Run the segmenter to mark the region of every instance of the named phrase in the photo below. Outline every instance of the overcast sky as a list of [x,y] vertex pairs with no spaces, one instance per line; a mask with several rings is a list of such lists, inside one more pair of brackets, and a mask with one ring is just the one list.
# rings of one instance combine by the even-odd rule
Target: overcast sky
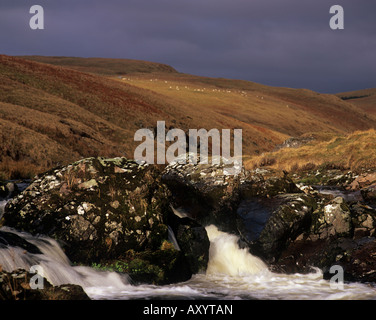
[[[207,76],[249,80],[269,85],[310,89],[321,92],[339,92],[376,87],[376,0],[105,0],[0,0],[0,53],[11,55],[44,55],[141,59],[169,64],[181,72]],[[36,4],[43,6],[45,13],[45,30],[33,30],[29,27],[30,7]],[[337,4],[344,7],[345,30],[334,30],[329,27],[329,21],[332,16],[329,12],[330,7]]]

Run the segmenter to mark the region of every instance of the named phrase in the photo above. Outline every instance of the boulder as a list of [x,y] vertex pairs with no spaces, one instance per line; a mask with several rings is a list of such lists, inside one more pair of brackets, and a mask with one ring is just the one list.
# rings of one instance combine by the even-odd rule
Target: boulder
[[[62,245],[68,258],[75,263],[91,264],[96,263],[106,264],[125,257],[128,264],[133,259],[143,260],[142,264],[145,268],[129,268],[137,280],[142,282],[141,274],[148,275],[144,282],[164,283],[188,280],[192,274],[186,259],[185,252],[170,248],[166,251],[163,247],[168,239],[169,216],[173,215],[170,205],[171,195],[167,187],[162,183],[160,170],[155,166],[140,164],[125,158],[106,159],[102,158],[88,158],[63,167],[53,169],[34,180],[30,186],[7,204],[4,214],[4,225],[33,234],[44,234],[58,240]],[[206,242],[197,237],[198,245],[192,237],[192,246],[199,246]],[[205,268],[205,259],[200,267]],[[184,225],[188,230],[192,226]],[[172,277],[172,272],[178,276]]]
[[199,163],[195,164],[190,160],[191,154],[185,154],[169,164],[163,172],[162,180],[172,192],[173,199],[172,204],[179,211],[184,211],[184,216],[188,216],[203,225],[215,224],[224,231],[233,232],[236,228],[236,208],[240,200],[240,190],[239,186],[245,178],[243,170],[239,170],[238,174],[232,174],[233,164],[228,164],[222,157],[218,164],[212,164],[210,160],[208,164]]
[[256,169],[252,171],[246,171],[245,176],[242,180],[240,187],[240,193],[242,199],[247,199],[257,197],[271,198],[277,195],[296,193],[300,193],[302,192],[289,176],[287,172],[282,175],[272,171]]
[[313,214],[313,221],[311,231],[310,239],[314,240],[317,239],[324,239],[344,237],[352,237],[354,231],[350,209],[342,197],[336,197]]
[[345,238],[312,240],[300,238],[290,244],[290,245],[282,254],[278,261],[270,266],[270,269],[277,272],[290,273],[307,273],[312,272],[314,267],[320,268],[323,272],[324,278],[329,279],[334,275],[330,273],[331,266],[341,266],[344,271],[344,280],[349,281],[372,282],[376,282],[376,241],[374,237],[365,237],[357,239]]
[[349,184],[348,188],[353,190],[357,190],[368,187],[375,184],[376,182],[376,173],[374,172],[368,172],[359,175],[355,177],[351,184]]
[[0,181],[0,200],[4,199],[8,199],[15,196],[19,191],[16,183],[12,182],[4,182]]
[[163,172],[162,180],[172,192],[172,203],[176,211],[183,217],[189,217],[204,225],[215,224],[221,231],[239,234],[237,211],[242,202],[261,197],[264,198],[269,198],[286,193],[297,193],[301,192],[293,182],[286,174],[281,177],[273,172],[266,170],[245,171],[243,167],[236,171],[235,175],[231,170],[234,164],[229,164],[222,158],[220,158],[219,164],[195,164],[190,161],[191,154],[186,154],[167,166]]
[[72,261],[85,263],[105,257],[112,257],[129,249],[142,250],[147,247],[156,248],[160,246],[163,239],[167,238],[167,228],[164,222],[164,216],[168,209],[169,190],[160,183],[159,174],[155,167],[144,165],[139,165],[135,162],[122,158],[109,159],[97,158],[88,158],[67,166],[49,171],[37,179],[21,194],[7,203],[4,214],[4,224],[8,226],[35,234],[44,234],[64,242],[67,255]]
[[276,261],[282,253],[284,249],[302,233],[306,231],[310,226],[311,222],[311,215],[315,207],[315,202],[313,198],[304,194],[287,194],[277,196],[273,199],[276,203],[276,207],[272,212],[264,225],[254,239],[248,239],[248,244],[251,252],[262,258],[268,263],[272,263]]
[[194,274],[205,272],[209,261],[209,252],[210,242],[204,227],[192,219],[188,218],[182,218],[175,216],[169,218],[169,224],[176,239],[178,246],[178,250],[181,250],[189,267],[191,273]]
[[368,205],[360,202],[351,204],[349,207],[351,212],[352,223],[354,228],[354,238],[356,239],[361,238],[367,236],[375,236],[376,220],[376,210]]
[[361,188],[361,193],[365,201],[372,202],[376,202],[376,184],[372,184],[374,185],[371,185],[362,189]]
[[43,288],[39,289],[32,289],[30,285],[31,280],[34,275],[24,270],[19,269],[11,272],[6,272],[2,270],[0,265],[0,301],[3,300],[91,300],[84,291],[81,286],[69,284],[58,286],[53,286],[43,277]]
[[346,203],[342,197],[337,197],[333,199],[322,198],[321,200],[316,199],[317,207],[312,214],[311,226],[308,228],[285,248],[278,259],[271,264],[271,269],[275,271],[289,273],[301,273],[312,272],[312,267],[320,268],[324,274],[324,278],[330,279],[333,275],[329,273],[331,266],[338,265],[344,268],[345,281],[375,281],[376,277],[375,268],[375,255],[376,242],[374,237],[375,233],[376,219],[376,210],[366,204],[359,202],[352,202]]

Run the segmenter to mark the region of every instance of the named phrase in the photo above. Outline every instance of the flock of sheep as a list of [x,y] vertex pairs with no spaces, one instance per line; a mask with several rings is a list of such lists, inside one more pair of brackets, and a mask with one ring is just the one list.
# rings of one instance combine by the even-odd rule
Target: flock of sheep
[[[206,87],[200,88],[191,88],[187,86],[181,87],[183,86],[173,85],[169,85],[169,82],[166,80],[160,80],[162,81],[166,84],[168,85],[168,89],[170,90],[174,90],[178,91],[183,90],[191,90],[194,92],[208,92],[229,93],[237,93],[243,96],[247,96],[247,92],[238,90],[222,89],[215,89],[217,88],[210,89],[204,88]],[[122,77],[121,79],[124,81],[134,81],[134,79],[130,78]],[[159,81],[158,79],[149,79],[150,82]]]

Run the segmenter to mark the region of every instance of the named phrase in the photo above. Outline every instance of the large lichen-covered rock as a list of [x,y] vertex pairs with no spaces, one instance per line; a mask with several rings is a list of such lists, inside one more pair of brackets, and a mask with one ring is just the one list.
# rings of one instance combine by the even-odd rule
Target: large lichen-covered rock
[[163,172],[162,180],[169,188],[173,195],[173,201],[174,207],[184,210],[186,216],[194,219],[203,225],[214,224],[225,231],[231,231],[235,230],[236,208],[240,200],[239,186],[245,178],[244,173],[241,167],[237,168],[236,165],[226,162],[224,158],[219,157],[218,164],[214,164],[213,159],[208,159],[207,163],[201,163],[199,157],[197,163],[191,160],[192,154],[186,154],[179,157],[168,165]]
[[375,233],[376,219],[376,210],[366,204],[359,202],[347,202],[340,197],[330,199],[322,198],[318,203],[317,207],[312,214],[311,226],[286,248],[282,252],[279,258],[270,268],[280,272],[294,273],[299,272],[312,272],[312,267],[318,267],[323,271],[325,279],[332,276],[329,271],[333,265],[339,265],[343,268],[346,281],[375,281],[376,277],[375,266],[376,265],[375,254],[376,242],[374,237]]
[[[142,164],[123,158],[106,159],[102,158],[87,158],[69,165],[51,170],[34,180],[32,184],[18,196],[8,202],[3,219],[4,225],[35,234],[44,234],[60,241],[69,259],[75,263],[94,265],[110,265],[114,262],[129,266],[123,271],[128,273],[138,282],[161,284],[188,280],[197,270],[206,269],[208,253],[208,240],[204,227],[197,225],[177,225],[171,207],[171,192],[161,181],[161,173],[157,166]],[[169,223],[173,223],[177,231],[184,227],[190,235],[203,230],[202,237],[191,237],[186,244],[187,238],[177,238],[182,250],[174,248],[169,239]],[[198,248],[193,253],[191,248]]]
[[246,171],[243,166],[233,170],[234,164],[226,162],[224,158],[219,157],[219,164],[213,164],[213,159],[209,159],[207,164],[192,161],[192,154],[187,153],[178,158],[167,166],[163,172],[162,180],[171,190],[173,197],[173,203],[175,210],[183,216],[191,218],[204,225],[214,224],[223,231],[240,235],[244,241],[243,233],[247,227],[245,219],[239,217],[239,208],[246,202],[253,202],[263,199],[270,202],[277,196],[281,196],[286,193],[302,193],[287,174],[281,175],[268,170],[260,170]]
[[166,237],[168,232],[165,217],[169,209],[169,190],[160,182],[159,171],[155,166],[140,165],[133,161],[122,158],[107,159],[101,158],[87,158],[64,167],[51,170],[35,180],[23,193],[16,197],[7,204],[4,215],[5,225],[34,234],[45,234],[61,241],[68,256],[72,261],[86,263],[115,257],[129,249],[141,251],[147,248],[154,249],[158,248]]
[[287,173],[287,172],[282,175],[272,171],[263,169],[258,169],[254,170],[245,172],[245,176],[242,182],[240,187],[241,195],[243,199],[258,197],[262,197],[271,198],[278,195],[285,194],[298,193],[302,192],[292,180]]
[[316,235],[320,239],[332,238],[345,237],[352,237],[353,231],[353,226],[351,217],[351,213],[349,208],[342,197],[337,197],[332,200],[314,215],[314,221],[311,232],[312,234],[311,239]]

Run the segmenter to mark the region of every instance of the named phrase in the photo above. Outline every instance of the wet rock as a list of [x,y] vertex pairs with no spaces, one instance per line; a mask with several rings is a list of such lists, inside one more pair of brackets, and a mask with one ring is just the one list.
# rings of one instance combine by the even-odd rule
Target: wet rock
[[374,203],[376,202],[376,184],[372,185],[362,189],[361,192],[362,195],[365,201],[371,202]]
[[[345,280],[349,281],[370,282],[376,282],[376,241],[374,237],[364,237],[356,240],[356,246],[349,252],[343,255],[342,259],[337,263],[343,267],[345,275]],[[330,275],[323,274],[328,278]]]
[[3,199],[9,199],[13,197],[17,194],[18,194],[19,190],[16,183],[12,182],[0,182],[0,200]]
[[278,202],[277,208],[273,211],[256,239],[249,242],[250,251],[261,257],[268,262],[271,263],[277,260],[284,249],[288,247],[290,243],[296,239],[296,237],[309,228],[311,221],[311,214],[315,208],[315,202],[313,198],[304,194],[287,194],[275,197]]
[[310,238],[313,240],[318,239],[337,238],[342,237],[353,237],[353,227],[350,209],[342,197],[336,197],[327,204],[313,214],[313,220]]
[[[162,181],[168,186],[172,193],[173,197],[173,205],[177,212],[183,212],[183,216],[187,216],[194,219],[203,225],[214,224],[223,231],[233,233],[238,233],[238,216],[237,211],[242,202],[258,197],[269,198],[286,193],[296,193],[301,192],[293,182],[286,174],[281,176],[267,170],[262,170],[246,171],[243,167],[238,170],[236,174],[230,174],[232,166],[221,159],[220,164],[194,164],[191,162],[182,163],[178,160],[166,167],[163,173]],[[184,156],[189,158],[189,154]]]
[[330,273],[331,266],[339,266],[343,268],[345,281],[375,282],[376,278],[376,242],[374,237],[365,237],[358,239],[344,238],[340,238],[333,240],[326,239],[313,241],[306,239],[302,239],[294,242],[285,250],[277,263],[272,265],[271,269],[275,271],[287,273],[305,273],[312,272],[314,267],[320,268],[323,272],[324,278],[329,279],[334,275]]
[[32,277],[36,275],[29,273],[24,270],[19,269],[12,272],[8,272],[2,271],[0,265],[0,300],[91,300],[84,291],[81,286],[69,284],[58,286],[52,286],[45,278],[37,280],[43,282],[43,288],[37,289],[32,289],[29,283],[33,282]]
[[41,254],[41,252],[38,248],[38,247],[32,244],[26,240],[14,233],[1,230],[0,231],[0,248],[17,247],[21,248],[31,253],[36,254]]
[[173,206],[178,210],[183,210],[186,215],[196,220],[201,224],[206,225],[213,223],[225,231],[232,231],[236,229],[235,223],[236,213],[236,208],[240,200],[240,191],[239,186],[245,179],[244,173],[240,168],[236,174],[232,174],[233,164],[228,164],[221,158],[219,164],[195,164],[189,160],[190,154],[186,154],[168,165],[163,172],[162,180],[168,187],[171,191],[173,196]]
[[360,202],[346,203],[343,198],[338,197],[330,200],[317,201],[318,206],[312,215],[311,227],[300,235],[285,248],[279,258],[271,265],[271,269],[279,272],[294,273],[299,272],[301,273],[312,272],[312,267],[320,268],[324,272],[324,277],[329,279],[332,275],[329,271],[332,266],[339,265],[344,269],[345,281],[375,281],[375,274],[374,270],[376,262],[374,250],[376,241],[374,237],[375,233],[375,211],[372,207]]
[[[131,272],[137,280],[152,283],[164,284],[170,281],[187,281],[197,269],[206,268],[205,259],[201,261],[203,254],[208,252],[205,240],[206,233],[201,235],[198,231],[204,229],[198,225],[176,224],[176,230],[184,229],[190,236],[191,245],[181,245],[184,250],[161,250],[168,239],[169,217],[174,216],[170,206],[171,194],[168,188],[161,181],[161,172],[156,166],[142,165],[124,158],[107,159],[103,158],[87,158],[64,167],[53,169],[34,180],[30,186],[6,205],[4,216],[4,225],[34,234],[44,234],[58,240],[62,245],[68,258],[75,263],[90,264],[95,263],[106,264],[117,259],[121,260],[127,252],[133,252],[132,257],[143,261],[142,273],[137,267]],[[197,254],[191,251],[197,246]],[[133,259],[126,259],[128,264]],[[201,260],[195,262],[196,258]]]
[[196,274],[201,272],[205,272],[209,261],[209,252],[210,242],[204,227],[195,221],[189,218],[180,218],[175,216],[169,218],[169,224],[176,238],[180,250],[182,251],[188,266],[192,274]]

